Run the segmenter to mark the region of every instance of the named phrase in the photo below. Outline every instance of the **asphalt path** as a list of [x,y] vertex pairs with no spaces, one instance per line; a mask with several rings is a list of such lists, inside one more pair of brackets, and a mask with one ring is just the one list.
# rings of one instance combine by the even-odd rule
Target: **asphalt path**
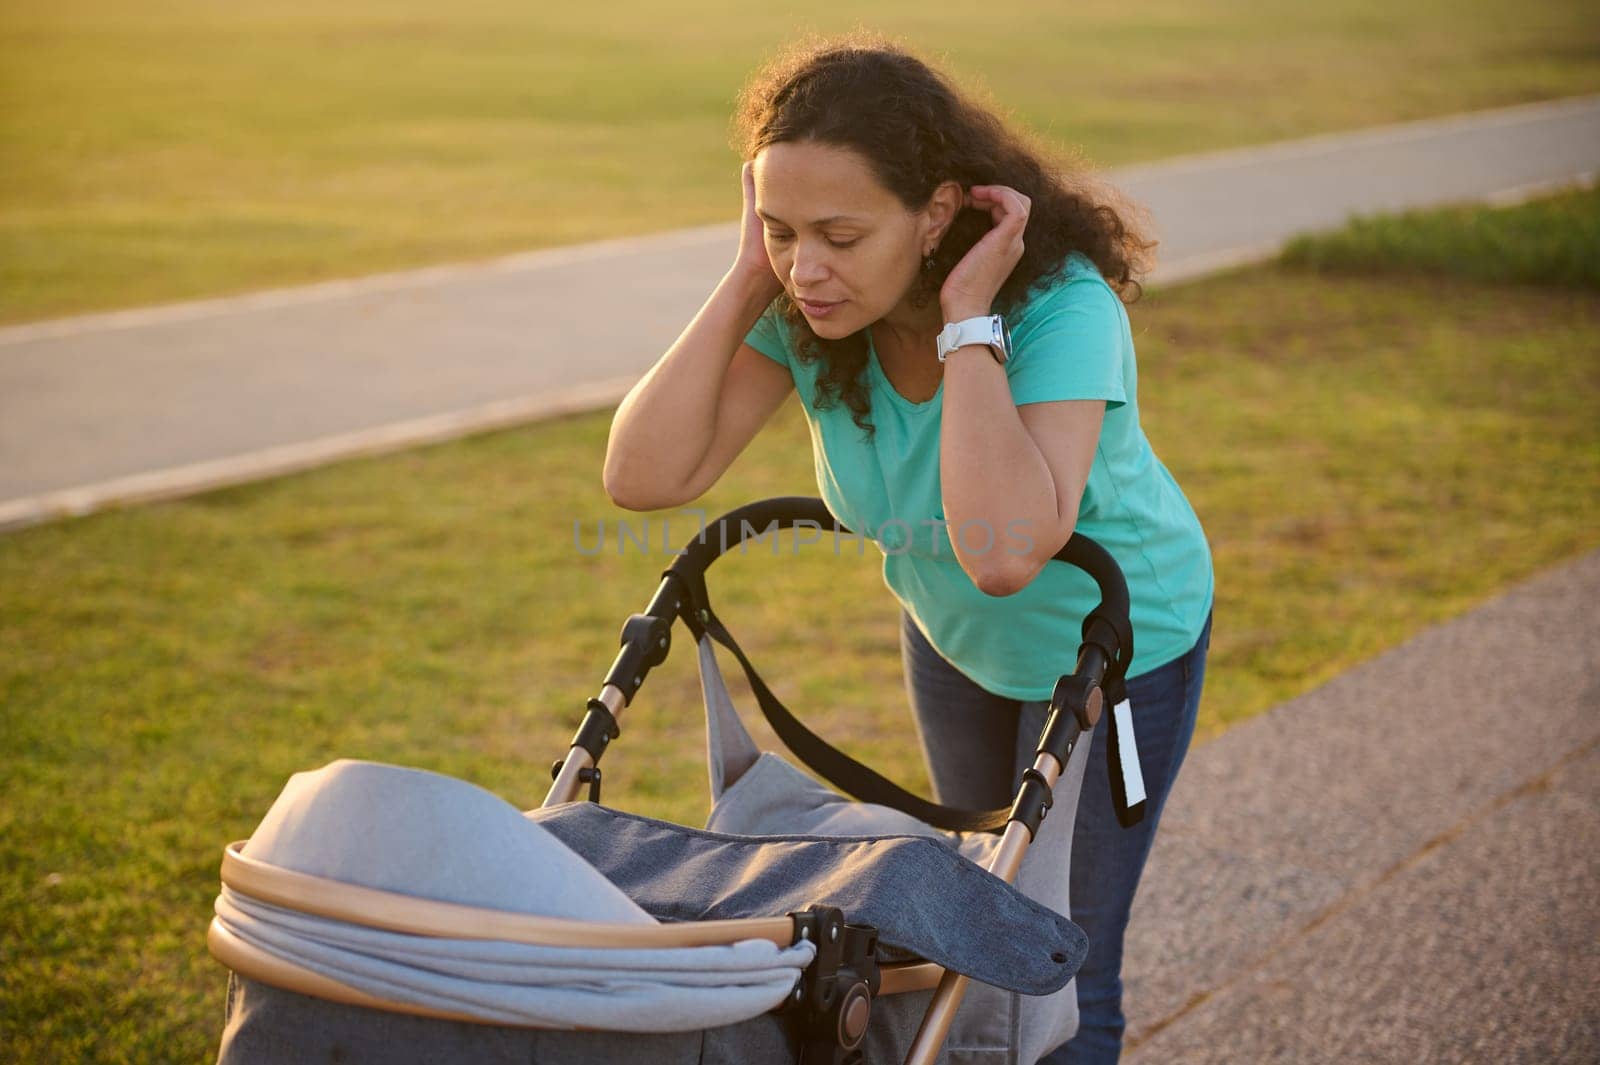
[[1435,627],[1312,692],[1238,725],[1194,750],[1178,776],[1135,907],[1124,969],[1132,1064],[1341,1063],[1550,1065],[1600,1062],[1600,577],[1600,551],[1542,574],[1468,614]]
[[[737,228],[731,224],[220,299],[55,320],[0,329],[0,529],[89,511],[108,504],[174,496],[570,411],[613,405],[691,317],[733,257]],[[1586,97],[1192,157],[1110,172],[1106,179],[1150,210],[1163,257],[1154,284],[1170,283],[1269,256],[1293,234],[1340,225],[1352,214],[1450,202],[1516,197],[1600,171],[1600,97]]]

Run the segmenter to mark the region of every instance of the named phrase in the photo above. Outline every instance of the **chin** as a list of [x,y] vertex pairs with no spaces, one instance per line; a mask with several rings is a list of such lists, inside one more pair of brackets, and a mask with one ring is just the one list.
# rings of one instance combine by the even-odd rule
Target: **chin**
[[851,336],[871,323],[859,313],[851,313],[856,310],[852,305],[846,313],[816,317],[809,315],[804,316],[811,330],[820,338],[827,340],[838,340]]
[[827,340],[838,340],[848,337],[859,330],[859,326],[844,324],[833,320],[819,321],[808,318],[808,324],[818,337]]

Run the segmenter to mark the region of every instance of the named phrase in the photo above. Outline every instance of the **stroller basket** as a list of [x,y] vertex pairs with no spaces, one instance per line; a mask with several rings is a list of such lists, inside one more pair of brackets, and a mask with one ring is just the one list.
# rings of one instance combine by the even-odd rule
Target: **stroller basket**
[[[208,947],[232,971],[221,1059],[229,1064],[321,1060],[691,1063],[1031,1062],[1073,1034],[1077,1019],[1072,978],[1088,945],[1068,916],[1066,889],[1073,816],[1089,746],[1076,741],[1096,724],[1106,697],[1118,698],[1131,647],[1125,583],[1109,554],[1077,534],[1055,558],[1085,570],[1099,585],[1102,603],[1086,617],[1075,671],[1058,682],[1032,767],[1023,772],[1012,807],[988,811],[953,810],[908,793],[813,735],[775,698],[711,608],[704,573],[727,548],[776,528],[806,526],[848,533],[815,498],[777,498],[742,507],[709,524],[666,571],[647,609],[624,623],[621,649],[538,810],[523,812],[467,782],[418,770],[347,760],[294,776],[249,840],[228,846]],[[599,762],[649,670],[666,658],[678,619],[695,635],[705,698],[713,812],[701,831],[602,806]],[[712,644],[734,652],[775,732],[833,791],[751,741],[728,694]]]

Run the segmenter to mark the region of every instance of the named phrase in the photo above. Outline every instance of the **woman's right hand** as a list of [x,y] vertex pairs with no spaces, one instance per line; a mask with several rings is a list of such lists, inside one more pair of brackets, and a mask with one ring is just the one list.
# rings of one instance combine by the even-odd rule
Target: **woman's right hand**
[[773,271],[764,243],[764,224],[755,211],[755,192],[752,162],[746,161],[742,167],[743,213],[739,248],[734,271],[762,288],[768,301],[778,296],[783,290],[781,282]]

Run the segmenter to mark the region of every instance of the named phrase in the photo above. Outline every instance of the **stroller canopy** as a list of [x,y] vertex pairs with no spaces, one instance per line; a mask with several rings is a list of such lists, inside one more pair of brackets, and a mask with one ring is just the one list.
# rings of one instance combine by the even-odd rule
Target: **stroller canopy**
[[[1039,996],[1062,988],[1080,963],[1086,943],[1075,925],[959,855],[947,842],[921,835],[751,837],[701,831],[577,801],[524,814],[484,789],[437,773],[345,759],[313,772],[295,774],[248,843],[229,850],[234,875],[217,900],[213,933],[375,997],[492,1023],[657,1032],[695,1030],[744,1020],[781,1004],[816,953],[811,942],[783,945],[757,937],[711,946],[598,947],[599,931],[660,927],[660,921],[713,921],[782,915],[822,899],[877,927],[881,946],[894,955],[925,958],[997,986]],[[502,923],[444,924],[436,931],[484,929],[471,935],[423,935],[384,926],[383,908],[398,901],[409,912],[501,915]],[[540,920],[535,935],[516,941],[495,934],[516,914]],[[353,888],[353,913],[327,901]],[[306,888],[293,898],[281,894],[285,882]]]
[[[554,1028],[678,1031],[729,1023],[766,1011],[783,1000],[816,952],[811,942],[782,947],[764,938],[712,946],[623,948],[593,945],[606,930],[654,928],[659,923],[555,837],[490,792],[451,777],[388,765],[342,760],[313,772],[295,774],[248,843],[231,853],[236,865],[265,883],[242,891],[225,884],[216,904],[213,933],[379,999],[484,1021]],[[420,935],[357,922],[387,923],[381,911],[393,902],[408,912],[469,918],[461,927],[484,929],[475,936]],[[345,888],[356,888],[359,912],[344,919],[306,912],[305,901],[336,899]],[[272,898],[283,883],[311,885],[299,898]],[[518,915],[534,934],[504,939],[495,932],[516,929]]]

